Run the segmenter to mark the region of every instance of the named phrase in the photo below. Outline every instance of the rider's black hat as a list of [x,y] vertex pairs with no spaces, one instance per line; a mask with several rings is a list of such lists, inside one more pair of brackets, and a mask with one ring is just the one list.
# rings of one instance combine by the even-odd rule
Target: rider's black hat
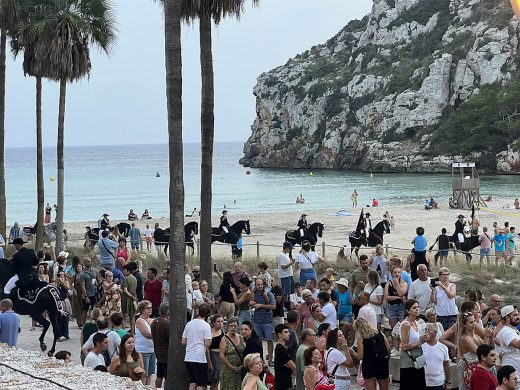
[[19,237],[18,237],[14,239],[12,243],[14,245],[23,245],[24,243],[23,239]]

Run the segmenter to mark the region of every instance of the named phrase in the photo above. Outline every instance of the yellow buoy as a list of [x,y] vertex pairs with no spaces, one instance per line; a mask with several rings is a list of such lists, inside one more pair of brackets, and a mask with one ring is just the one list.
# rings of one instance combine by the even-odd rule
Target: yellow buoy
[[387,184],[387,180],[385,178],[384,183]]
[[50,181],[55,181],[55,177],[54,176],[50,176],[49,180],[50,178]]
[[373,174],[371,172],[370,175],[371,179],[373,176]]
[[313,176],[313,172],[310,172],[310,176]]

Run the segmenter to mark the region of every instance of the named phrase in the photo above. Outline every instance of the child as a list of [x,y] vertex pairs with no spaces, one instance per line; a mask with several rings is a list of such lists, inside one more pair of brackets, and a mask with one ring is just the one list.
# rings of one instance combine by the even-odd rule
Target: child
[[330,267],[325,270],[325,275],[324,277],[334,284],[335,280],[335,276],[336,274],[333,268],[331,267]]
[[202,295],[202,293],[199,288],[199,282],[193,280],[192,285],[192,319],[197,317],[198,315],[198,306],[204,303],[204,299]]
[[267,272],[268,266],[265,262],[261,262],[257,265],[258,271],[259,269],[258,276],[258,277],[263,279],[265,283],[265,290],[266,292],[270,292],[272,284],[272,280],[273,280],[272,276]]
[[417,236],[410,242],[415,246],[412,250],[412,254],[408,257],[408,263],[410,268],[412,280],[418,279],[417,268],[419,264],[423,264],[427,265],[428,269],[431,268],[426,260],[426,256],[427,242],[424,236],[424,232],[425,232],[423,227],[417,227],[416,232]]

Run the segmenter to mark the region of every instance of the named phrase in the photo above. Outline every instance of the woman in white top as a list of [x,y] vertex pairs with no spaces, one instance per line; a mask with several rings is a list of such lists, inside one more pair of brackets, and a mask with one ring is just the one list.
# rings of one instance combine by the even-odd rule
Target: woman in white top
[[454,283],[449,282],[450,270],[446,266],[439,269],[439,280],[436,284],[435,290],[435,294],[432,293],[432,302],[435,303],[435,307],[439,321],[443,326],[445,332],[447,330],[456,323],[458,311],[455,300],[456,296],[456,287]]
[[320,256],[315,252],[311,250],[311,246],[309,241],[303,241],[300,253],[296,257],[295,261],[296,267],[301,269],[300,272],[300,285],[305,286],[308,279],[312,279],[317,280],[316,273],[314,269],[314,264],[318,261],[324,261],[324,258]]
[[146,299],[138,303],[138,310],[140,315],[135,324],[135,348],[142,356],[144,364],[144,371],[142,377],[142,383],[145,385],[150,385],[151,377],[155,372],[156,360],[154,352],[154,346],[151,333],[151,328],[150,326],[153,321],[151,317],[152,309],[152,303]]
[[375,311],[377,320],[378,328],[380,328],[381,321],[382,317],[382,308],[384,293],[384,291],[380,284],[379,273],[371,269],[368,274],[368,283],[365,285],[364,290],[369,296],[369,303]]
[[333,377],[334,380],[335,390],[348,390],[350,387],[350,375],[347,369],[349,367],[353,367],[352,358],[350,354],[348,345],[342,332],[338,329],[334,329],[328,333],[327,338],[325,356],[326,365],[328,374]]
[[384,286],[388,281],[389,261],[386,255],[385,255],[383,246],[379,244],[375,249],[375,256],[372,257],[370,261],[369,266],[373,270],[378,272],[379,276],[380,283]]
[[424,367],[418,368],[414,368],[414,363],[422,354],[421,346],[430,338],[428,333],[421,335],[419,333],[419,326],[417,321],[420,313],[418,302],[410,298],[405,304],[406,317],[401,324],[401,339],[400,362],[400,385],[402,389],[407,389],[422,390],[426,389],[425,376]]

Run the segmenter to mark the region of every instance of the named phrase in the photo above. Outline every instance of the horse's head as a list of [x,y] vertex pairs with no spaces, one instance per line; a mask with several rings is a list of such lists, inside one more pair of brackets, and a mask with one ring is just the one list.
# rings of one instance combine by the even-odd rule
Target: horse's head
[[198,222],[194,222],[194,227],[193,231],[195,235],[198,235],[199,233],[199,227]]
[[324,225],[321,223],[315,223],[317,224],[316,229],[317,236],[321,238],[323,234],[324,229]]
[[381,221],[383,222],[383,234],[390,234],[390,223],[389,221],[385,219],[385,220]]

